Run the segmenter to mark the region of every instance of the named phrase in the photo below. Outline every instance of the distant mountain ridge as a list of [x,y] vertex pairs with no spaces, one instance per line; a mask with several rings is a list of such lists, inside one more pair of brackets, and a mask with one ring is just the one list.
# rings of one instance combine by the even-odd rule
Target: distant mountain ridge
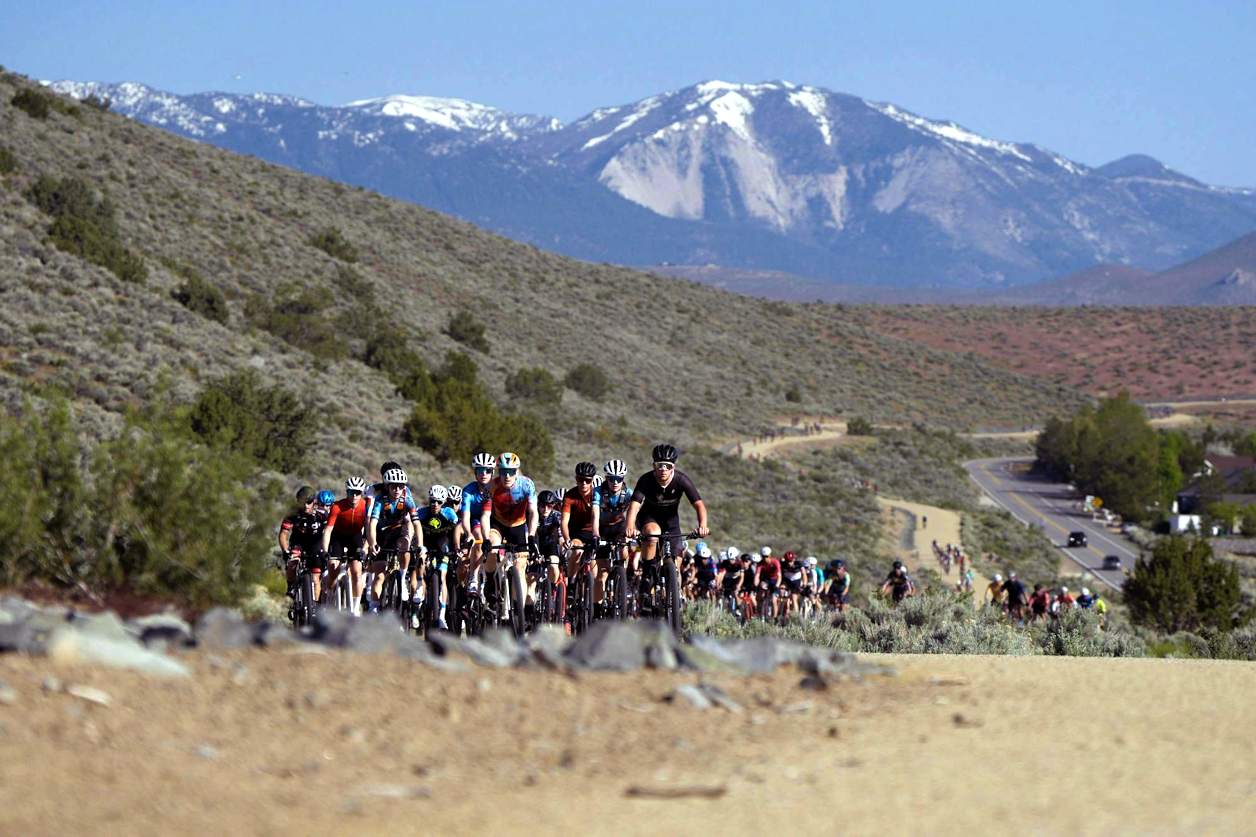
[[61,93],[109,97],[118,112],[225,148],[400,197],[553,251],[590,260],[636,265],[715,265],[739,271],[780,271],[820,282],[953,291],[965,289],[1005,289],[1112,263],[1160,271],[1256,230],[1256,191],[1206,185],[1140,154],[1093,169],[1034,145],[989,139],[952,122],[927,119],[890,104],[783,81],[748,84],[711,81],[619,106],[598,109],[567,126],[548,116],[515,114],[460,99],[390,95],[331,108],[275,94],[170,94],[137,84],[51,83]]

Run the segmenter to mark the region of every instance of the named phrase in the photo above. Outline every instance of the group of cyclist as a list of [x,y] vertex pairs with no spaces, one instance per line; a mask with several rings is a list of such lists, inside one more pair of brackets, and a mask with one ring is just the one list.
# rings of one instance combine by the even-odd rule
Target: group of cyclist
[[[596,464],[582,461],[574,468],[575,484],[561,492],[537,490],[533,480],[521,473],[521,460],[513,452],[475,454],[471,463],[474,479],[464,486],[433,484],[427,489],[426,504],[419,505],[411,491],[409,476],[395,460],[381,465],[379,482],[369,485],[357,475],[346,478],[344,498],[337,500],[332,490],[303,486],[296,492],[297,506],[282,521],[278,540],[285,557],[290,596],[302,566],[314,577],[313,599],[325,600],[324,578],[336,578],[346,565],[351,589],[351,613],[379,609],[386,571],[393,565],[401,570],[400,601],[426,602],[425,568],[429,562],[440,578],[438,627],[448,629],[447,612],[451,568],[468,596],[479,596],[481,579],[492,579],[503,557],[527,568],[525,608],[531,608],[537,581],[544,572],[555,585],[563,573],[574,575],[588,549],[595,557],[594,608],[601,611],[612,547],[636,574],[640,561],[652,561],[660,546],[679,561],[684,551],[679,515],[681,498],[688,500],[697,516],[696,534],[704,538],[709,532],[706,508],[693,481],[676,467],[678,452],[670,443],[654,446],[651,470],[639,477],[631,491],[627,485],[627,464],[619,458],[606,461],[599,476]],[[416,628],[421,607],[410,608]]]
[[825,607],[844,612],[850,599],[850,577],[843,560],[833,559],[822,568],[815,556],[801,558],[791,549],[777,559],[768,545],[756,551],[743,552],[733,545],[715,554],[705,542],[698,542],[692,550],[686,549],[681,566],[687,599],[717,601],[741,617],[755,616],[784,618],[793,613],[819,612]]
[[1099,617],[1101,627],[1106,627],[1107,617],[1107,605],[1101,596],[1092,593],[1088,587],[1082,587],[1079,595],[1073,595],[1065,585],[1054,591],[1041,583],[1036,583],[1030,593],[1015,571],[1009,571],[1007,579],[997,572],[987,586],[983,599],[985,603],[1001,608],[1012,622],[1021,625],[1057,618],[1070,609],[1076,608],[1095,611]]

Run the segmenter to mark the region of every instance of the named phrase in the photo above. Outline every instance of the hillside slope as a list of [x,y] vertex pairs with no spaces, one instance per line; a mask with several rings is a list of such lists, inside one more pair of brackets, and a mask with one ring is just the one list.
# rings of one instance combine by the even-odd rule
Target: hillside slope
[[[505,376],[523,366],[544,366],[559,375],[584,360],[606,368],[614,388],[604,403],[567,393],[562,414],[552,421],[562,464],[577,456],[602,456],[609,447],[667,437],[688,444],[733,434],[790,408],[784,393],[795,388],[810,412],[861,414],[879,421],[924,421],[956,427],[982,422],[1026,423],[1075,405],[1080,395],[960,356],[885,337],[855,324],[838,308],[758,301],[701,285],[555,256],[418,207],[198,143],[90,107],[37,120],[9,103],[17,90],[36,85],[16,75],[0,77],[0,145],[10,149],[18,163],[0,191],[0,396],[12,411],[26,393],[54,386],[78,399],[102,432],[126,405],[145,401],[159,385],[178,402],[190,401],[206,380],[246,367],[313,398],[318,440],[313,476],[331,478],[349,469],[365,471],[389,453],[434,470],[433,459],[401,443],[398,432],[410,409],[381,374],[358,362],[362,344],[348,330],[349,358],[316,357],[249,325],[249,311],[292,295],[286,288],[322,290],[330,306],[325,316],[345,330],[363,296],[378,304],[433,366],[459,345],[442,332],[454,312],[467,310],[488,327],[489,353],[475,356],[484,380],[500,400]],[[50,222],[24,195],[39,175],[82,177],[104,191],[116,206],[122,240],[142,257],[150,272],[146,287],[121,281],[105,270],[59,251],[44,239]],[[231,316],[225,327],[190,312],[169,297],[189,267],[226,293]],[[336,227],[360,254],[352,282],[335,280],[345,265],[310,244],[313,234]]]

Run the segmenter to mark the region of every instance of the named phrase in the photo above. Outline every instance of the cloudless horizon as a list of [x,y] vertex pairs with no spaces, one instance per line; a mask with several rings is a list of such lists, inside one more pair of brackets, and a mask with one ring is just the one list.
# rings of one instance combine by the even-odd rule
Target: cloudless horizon
[[951,120],[993,139],[1035,143],[1086,165],[1097,166],[1132,153],[1145,153],[1188,175],[1216,185],[1256,187],[1256,108],[1250,103],[1256,60],[1247,43],[1256,31],[1256,5],[1220,0],[1208,4],[1100,2],[1080,13],[1029,5],[977,1],[957,11],[923,0],[884,4],[797,0],[784,10],[742,0],[667,4],[651,1],[615,8],[559,0],[534,7],[491,0],[475,4],[407,4],[389,0],[353,10],[325,1],[258,3],[227,0],[193,8],[133,0],[110,4],[51,0],[12,7],[0,32],[0,65],[33,78],[112,82],[133,81],[174,92],[284,92],[329,105],[399,93],[462,98],[516,112],[546,114],[568,123],[598,107],[619,105],[709,79],[749,82],[783,79],[897,105],[932,119]]

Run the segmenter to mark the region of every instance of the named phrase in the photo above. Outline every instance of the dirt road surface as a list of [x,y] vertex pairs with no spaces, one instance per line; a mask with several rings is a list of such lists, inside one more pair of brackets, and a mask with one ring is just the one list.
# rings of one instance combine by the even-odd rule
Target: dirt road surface
[[[875,657],[899,667],[901,675],[838,683],[823,692],[803,689],[798,672],[710,678],[744,707],[744,711],[698,710],[662,700],[673,686],[698,676],[659,672],[590,675],[488,670],[444,674],[391,658],[268,650],[190,656],[194,678],[172,682],[10,656],[0,659],[0,677],[14,689],[13,702],[0,702],[0,834],[451,834],[578,830],[592,834],[803,833],[972,834],[974,830],[1068,834],[1249,832],[1256,812],[1256,754],[1244,721],[1256,683],[1256,667],[1246,663],[1052,658]],[[108,707],[40,686],[50,677],[107,692]]]
[[[946,582],[953,584],[958,578],[958,565],[953,563],[951,573],[947,575],[935,557],[932,546],[934,539],[944,548],[948,544],[962,545],[960,518],[956,512],[932,506],[879,496],[876,501],[886,510],[899,509],[914,518],[914,541],[912,550],[898,548],[894,550],[907,567],[910,574],[922,567],[928,567],[939,573]],[[973,594],[979,600],[990,580],[979,573],[974,573]],[[892,521],[887,521],[887,528],[892,528]],[[927,526],[922,525],[927,516]]]

